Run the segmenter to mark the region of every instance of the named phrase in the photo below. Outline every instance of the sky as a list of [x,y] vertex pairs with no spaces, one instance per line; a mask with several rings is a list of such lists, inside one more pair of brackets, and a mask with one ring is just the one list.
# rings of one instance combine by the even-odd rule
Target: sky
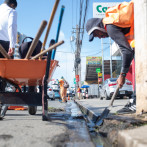
[[[59,20],[60,12],[62,5],[66,6],[65,7],[60,31],[59,40],[60,41],[64,39],[65,43],[57,48],[57,51],[54,59],[59,61],[59,66],[61,67],[57,67],[53,76],[53,79],[60,79],[62,75],[69,83],[71,87],[72,86],[74,85],[73,81],[75,76],[74,67],[74,52],[76,48],[75,45],[75,41],[70,41],[71,36],[77,37],[76,36],[76,34],[71,32],[75,31],[76,25],[79,24],[79,13],[80,15],[79,6],[80,0],[60,0],[51,28],[49,34],[48,39],[46,44],[46,48],[48,48],[49,42],[51,39],[55,39]],[[18,27],[18,31],[30,37],[35,37],[38,30],[42,21],[44,20],[49,21],[51,14],[55,1],[56,0],[17,0],[18,4],[18,6],[16,9],[18,16],[18,22],[17,20]],[[81,68],[82,82],[85,78],[86,60],[86,56],[101,56],[101,40],[97,38],[96,38],[91,42],[88,41],[88,35],[86,31],[85,31],[82,43],[81,54]],[[122,2],[125,0],[89,0],[88,10],[87,13],[86,20],[93,17],[93,3],[96,2]],[[110,55],[109,48],[108,39],[103,39],[104,45],[103,44],[104,51],[104,59],[110,59]],[[46,30],[46,28],[40,39],[43,42],[45,36]],[[0,0],[0,4],[2,4],[4,0]],[[125,1],[129,1],[131,0],[127,0]]]

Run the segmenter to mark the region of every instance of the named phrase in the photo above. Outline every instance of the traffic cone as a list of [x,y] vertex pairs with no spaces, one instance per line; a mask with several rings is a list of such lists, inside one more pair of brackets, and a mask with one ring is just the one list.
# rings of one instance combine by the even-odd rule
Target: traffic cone
[[69,94],[68,96],[68,100],[70,100]]

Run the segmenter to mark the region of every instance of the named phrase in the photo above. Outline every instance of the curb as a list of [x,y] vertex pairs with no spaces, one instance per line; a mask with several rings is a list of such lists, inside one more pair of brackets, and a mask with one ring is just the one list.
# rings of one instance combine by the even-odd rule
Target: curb
[[90,120],[94,123],[96,122],[98,116],[92,111],[89,109],[83,106],[79,101],[75,100],[75,102],[79,107],[83,114],[88,116]]
[[[146,137],[147,137],[146,133],[147,129],[147,126],[143,126],[139,127],[139,125],[137,128],[133,128],[121,130],[122,129],[118,130],[118,133],[116,138],[115,140],[115,135],[113,139],[108,133],[108,135],[107,139],[113,144],[115,145],[116,142],[114,141],[117,141],[117,145],[120,147],[128,147],[132,146],[133,147],[140,147],[138,146],[146,147],[147,145]],[[81,102],[77,100],[75,100],[75,102],[79,107],[82,113],[88,117],[93,123],[95,123],[98,116],[99,115],[97,115],[92,111],[84,106],[83,106]],[[103,130],[105,128],[102,128],[102,132]],[[115,132],[110,132],[111,134]]]

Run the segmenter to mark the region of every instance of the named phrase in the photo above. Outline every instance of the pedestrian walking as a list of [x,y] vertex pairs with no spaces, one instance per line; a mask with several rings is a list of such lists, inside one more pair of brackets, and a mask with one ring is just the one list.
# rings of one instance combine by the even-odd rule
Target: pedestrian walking
[[[88,33],[89,37],[89,41],[91,41],[95,38],[93,37],[104,38],[109,37],[117,43],[120,49],[122,57],[122,66],[119,78],[117,80],[119,87],[120,88],[124,85],[125,81],[126,74],[128,73],[130,65],[134,56],[134,51],[131,47],[130,44],[134,39],[134,2],[133,0],[129,2],[124,2],[108,9],[104,18],[93,18],[88,20],[86,26],[86,30]],[[130,102],[122,109],[117,112],[119,113],[132,113],[136,112],[136,97],[134,96]]]
[[79,86],[78,85],[77,92],[79,101],[81,98],[81,90]]
[[85,91],[86,95],[86,99],[88,99],[88,89],[87,87]]
[[59,79],[60,90],[60,94],[62,101],[63,102],[67,102],[67,89],[69,86],[68,82],[63,78],[65,77],[61,77],[60,81]]

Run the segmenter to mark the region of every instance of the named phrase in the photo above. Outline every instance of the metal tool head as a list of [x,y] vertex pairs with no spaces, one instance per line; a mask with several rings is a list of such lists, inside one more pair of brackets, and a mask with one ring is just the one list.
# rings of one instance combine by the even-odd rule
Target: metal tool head
[[110,111],[108,108],[105,108],[105,109],[101,115],[102,116],[99,116],[95,124],[97,126],[101,126],[103,124],[103,120],[107,117]]

